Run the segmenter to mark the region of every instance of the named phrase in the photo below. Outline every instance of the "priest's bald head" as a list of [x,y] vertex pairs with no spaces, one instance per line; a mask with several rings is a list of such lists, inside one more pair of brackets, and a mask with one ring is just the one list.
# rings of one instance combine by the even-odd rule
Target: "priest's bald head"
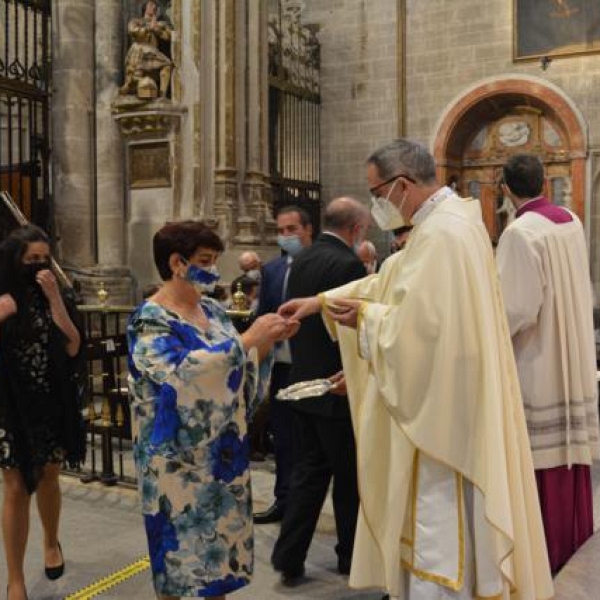
[[385,205],[387,200],[398,209],[402,218],[390,219],[388,223],[383,224],[374,211],[374,216],[382,229],[393,229],[409,223],[413,215],[423,203],[436,192],[439,187],[436,180],[435,162],[432,156],[424,146],[404,138],[399,138],[375,151],[367,160],[367,177],[374,204],[383,204],[382,209],[386,211]]
[[518,154],[509,158],[503,168],[503,180],[501,184],[504,192],[517,207],[524,202],[542,195],[544,180],[544,168],[541,159],[537,156],[529,154]]

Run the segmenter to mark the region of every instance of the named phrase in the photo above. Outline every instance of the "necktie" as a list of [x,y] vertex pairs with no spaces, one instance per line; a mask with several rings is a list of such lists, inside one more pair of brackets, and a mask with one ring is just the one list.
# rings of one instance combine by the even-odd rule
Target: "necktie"
[[[274,356],[275,362],[279,362],[288,364],[291,363],[291,352],[288,340],[281,342],[276,342],[274,350]],[[290,270],[292,261],[291,257],[288,257],[285,275],[282,287],[281,303],[283,304],[288,298],[288,283]]]
[[288,282],[292,259],[288,258],[282,289],[281,303],[284,303],[288,298]]

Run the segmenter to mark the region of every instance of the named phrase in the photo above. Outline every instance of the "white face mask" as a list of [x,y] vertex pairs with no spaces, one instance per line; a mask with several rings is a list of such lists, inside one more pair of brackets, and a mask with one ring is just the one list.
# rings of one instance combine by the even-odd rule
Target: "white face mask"
[[390,196],[398,180],[397,178],[385,198],[375,196],[371,196],[372,207],[371,208],[371,213],[378,226],[384,231],[389,231],[404,226],[406,223],[401,213],[402,208],[406,199],[406,192],[398,209],[389,199]]
[[261,271],[258,269],[253,269],[249,270],[245,273],[247,277],[249,277],[254,280],[260,282],[261,278]]

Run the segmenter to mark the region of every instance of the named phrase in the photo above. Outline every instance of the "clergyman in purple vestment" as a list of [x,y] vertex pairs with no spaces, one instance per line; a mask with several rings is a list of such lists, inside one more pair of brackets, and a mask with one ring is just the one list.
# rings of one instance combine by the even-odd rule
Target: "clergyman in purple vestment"
[[502,188],[517,210],[515,220],[503,231],[497,250],[497,262],[519,376],[536,474],[540,502],[552,572],[556,573],[593,533],[593,508],[590,463],[600,458],[595,345],[593,325],[593,304],[586,243],[582,225],[576,215],[565,208],[553,204],[543,195],[544,169],[539,157],[524,154],[511,157],[504,166]]

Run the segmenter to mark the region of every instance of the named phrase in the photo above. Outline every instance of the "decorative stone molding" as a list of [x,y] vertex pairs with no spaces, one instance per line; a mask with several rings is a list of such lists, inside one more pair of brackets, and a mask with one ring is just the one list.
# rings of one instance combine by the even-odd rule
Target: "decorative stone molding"
[[260,237],[258,223],[256,219],[252,217],[238,217],[236,221],[237,233],[234,239],[235,244],[239,244],[256,245],[260,244]]
[[142,108],[130,111],[119,108],[113,107],[114,118],[119,125],[122,134],[126,139],[137,138],[158,137],[162,138],[178,131],[181,118],[187,112],[187,108],[167,101],[158,101],[144,105]]
[[482,112],[489,112],[487,107],[501,104],[518,110],[520,106],[527,106],[552,117],[553,121],[566,133],[566,150],[546,153],[551,159],[569,162],[572,185],[572,193],[571,206],[581,219],[585,221],[586,175],[586,159],[588,151],[587,130],[585,122],[571,100],[559,88],[544,80],[532,77],[515,75],[506,77],[491,78],[475,84],[449,105],[439,121],[434,134],[433,154],[438,166],[438,181],[447,181],[452,172],[460,162],[460,153],[464,145],[464,131],[470,120],[476,122]]
[[131,305],[135,300],[135,282],[129,269],[125,267],[105,267],[99,266],[82,271],[70,271],[69,273],[79,290],[79,295],[85,305],[99,305],[99,293],[102,288],[107,294],[107,304],[114,306]]
[[201,220],[210,230],[216,233],[218,233],[219,223],[218,219],[209,217],[203,217]]
[[271,246],[277,246],[277,239],[278,235],[277,230],[277,222],[271,218],[265,221],[265,232],[264,234],[266,245]]

